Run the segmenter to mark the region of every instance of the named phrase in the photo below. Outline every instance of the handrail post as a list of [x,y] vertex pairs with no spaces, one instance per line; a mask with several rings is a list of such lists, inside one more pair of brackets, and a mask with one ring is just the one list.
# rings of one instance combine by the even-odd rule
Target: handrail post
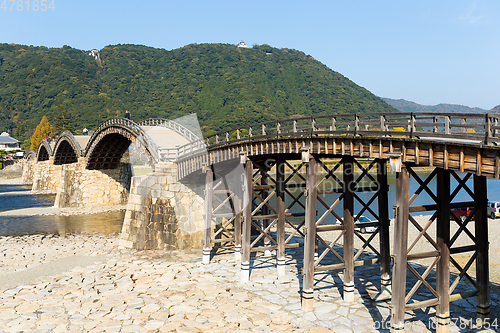
[[415,130],[415,116],[412,111],[410,114],[410,121],[409,126],[410,138],[413,138],[413,134]]
[[[461,124],[464,125],[466,125],[466,118],[462,118],[461,120]],[[465,126],[461,128],[461,132],[464,133],[466,132],[466,128]]]
[[238,127],[237,132],[237,139],[240,139],[241,138],[240,134],[240,130]]
[[381,115],[380,118],[380,129],[381,131],[385,131],[387,130],[386,127],[386,119],[385,115]]
[[359,130],[359,117],[356,113],[354,116],[355,116],[354,123],[354,135],[356,135]]
[[264,124],[262,124],[262,135],[265,136],[266,134],[266,128]]
[[280,126],[281,128],[281,123],[278,121],[276,124],[276,133],[277,135],[281,134],[281,131]]
[[216,138],[216,144],[220,143],[219,142],[219,136],[217,133]]
[[226,143],[230,142],[229,141],[229,132],[226,132]]
[[332,120],[331,131],[336,131],[336,118],[334,117],[332,117]]
[[445,134],[450,134],[451,132],[451,128],[450,126],[451,120],[449,115],[446,115],[445,118]]
[[316,122],[314,117],[311,117],[311,128],[312,132],[316,131]]
[[297,121],[295,120],[293,120],[293,132],[296,133],[297,131]]
[[249,132],[249,136],[250,138],[253,137],[252,128],[253,127],[249,127],[249,131],[247,132]]
[[488,113],[486,113],[485,116],[485,139],[484,144],[488,144],[489,138],[491,138],[491,118],[490,118]]

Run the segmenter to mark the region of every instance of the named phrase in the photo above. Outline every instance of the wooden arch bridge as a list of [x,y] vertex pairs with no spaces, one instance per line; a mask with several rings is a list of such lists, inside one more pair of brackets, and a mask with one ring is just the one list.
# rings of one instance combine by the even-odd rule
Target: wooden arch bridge
[[[392,330],[400,332],[404,330],[405,311],[436,306],[437,332],[448,332],[450,320],[450,302],[470,297],[477,297],[477,319],[482,322],[489,318],[488,221],[486,181],[488,177],[498,179],[500,175],[500,129],[497,116],[484,114],[395,113],[362,115],[350,114],[290,119],[231,129],[205,138],[203,149],[197,141],[180,147],[177,160],[178,179],[187,183],[205,184],[205,211],[204,262],[208,262],[213,245],[230,243],[241,258],[241,278],[244,283],[250,278],[251,252],[275,250],[278,276],[284,274],[286,249],[304,245],[302,301],[303,310],[310,311],[313,306],[314,276],[316,272],[343,270],[343,286],[344,300],[353,301],[355,267],[380,263],[381,290],[390,294],[392,307],[391,319]],[[388,202],[388,170],[396,174],[395,202]],[[416,270],[409,262],[417,259],[428,259],[432,263],[422,272]],[[389,223],[391,209],[394,219],[394,249],[390,249]],[[461,219],[451,212],[453,208],[470,207],[470,214]],[[418,241],[427,242],[431,250],[417,253],[414,249]],[[463,279],[471,285],[468,292],[457,292],[456,287]],[[414,298],[419,287],[425,288],[430,297],[422,300]],[[412,213],[430,214],[428,221],[420,225]],[[428,167],[433,171],[423,178],[415,171],[415,167]],[[470,200],[458,203],[456,197],[461,189],[470,196]],[[426,194],[431,202],[416,206],[415,199]],[[359,217],[367,212],[375,221],[358,223]],[[408,240],[408,228],[416,227],[418,236]],[[407,282],[408,270],[418,281],[411,287]],[[467,255],[468,259],[465,264],[454,259],[453,255]],[[410,178],[418,184],[418,189],[410,194]],[[468,238],[468,245],[456,245],[459,237]],[[459,273],[451,281],[450,266],[455,267]],[[361,240],[362,248],[354,249],[355,238]],[[360,232],[371,226],[376,231],[369,234]],[[436,280],[428,278],[434,269],[436,273]],[[458,226],[457,232],[451,232],[451,224]],[[364,257],[368,249],[376,256]],[[475,265],[475,279],[469,273]],[[431,228],[435,228],[437,235],[432,237]],[[368,195],[368,199],[362,199],[361,193]],[[335,245],[342,239],[341,249]],[[355,203],[361,208],[355,212]],[[229,172],[238,168],[241,172]]]
[[[85,158],[85,169],[98,169],[103,170],[116,168],[121,158],[134,140],[144,148],[150,159],[151,165],[163,161],[174,161],[177,157],[178,147],[188,143],[197,148],[199,144],[199,138],[190,130],[184,126],[174,121],[160,118],[150,118],[137,123],[125,118],[111,118],[100,124],[91,136],[81,135],[74,135],[67,131],[60,134],[55,141],[50,142],[46,139],[41,140],[37,152],[32,151],[27,155],[27,159],[33,159],[37,162],[48,161],[51,157],[56,165],[76,163],[79,158]],[[160,131],[149,131],[152,129],[160,129]]]

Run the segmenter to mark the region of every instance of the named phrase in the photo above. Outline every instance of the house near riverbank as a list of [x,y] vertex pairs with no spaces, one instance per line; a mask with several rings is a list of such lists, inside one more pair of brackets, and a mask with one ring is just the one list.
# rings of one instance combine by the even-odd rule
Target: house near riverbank
[[7,132],[4,132],[0,134],[0,149],[3,150],[10,151],[17,150],[21,150],[20,143],[22,143],[18,140],[11,137]]

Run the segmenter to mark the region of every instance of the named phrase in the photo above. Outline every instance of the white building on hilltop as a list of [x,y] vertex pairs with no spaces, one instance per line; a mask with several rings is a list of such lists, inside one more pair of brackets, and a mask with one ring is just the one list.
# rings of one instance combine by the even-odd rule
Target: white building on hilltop
[[94,57],[95,59],[96,60],[100,58],[99,53],[100,52],[96,49],[94,49],[90,51],[89,54],[89,55]]
[[243,41],[239,41],[241,42],[236,46],[239,48],[248,48],[247,44]]

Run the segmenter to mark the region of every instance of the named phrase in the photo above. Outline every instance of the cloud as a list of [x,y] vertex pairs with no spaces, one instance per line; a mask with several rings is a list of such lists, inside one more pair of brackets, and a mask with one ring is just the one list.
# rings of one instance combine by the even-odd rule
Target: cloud
[[477,12],[477,1],[475,1],[469,6],[468,7],[463,15],[458,16],[458,21],[462,22],[462,23],[470,25],[474,25],[480,23],[485,20],[484,19],[484,15],[479,15]]

